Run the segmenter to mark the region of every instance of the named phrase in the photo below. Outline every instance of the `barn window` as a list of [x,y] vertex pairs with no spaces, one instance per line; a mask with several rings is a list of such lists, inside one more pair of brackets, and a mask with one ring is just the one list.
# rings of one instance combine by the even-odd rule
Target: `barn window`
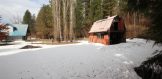
[[102,39],[104,37],[102,33],[98,33],[96,34],[98,38]]

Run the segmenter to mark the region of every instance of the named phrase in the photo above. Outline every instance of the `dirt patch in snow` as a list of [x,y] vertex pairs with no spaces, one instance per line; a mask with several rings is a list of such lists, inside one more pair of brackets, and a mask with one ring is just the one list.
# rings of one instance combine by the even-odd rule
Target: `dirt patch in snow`
[[41,46],[35,46],[31,45],[27,45],[19,49],[30,49],[37,48],[41,48]]

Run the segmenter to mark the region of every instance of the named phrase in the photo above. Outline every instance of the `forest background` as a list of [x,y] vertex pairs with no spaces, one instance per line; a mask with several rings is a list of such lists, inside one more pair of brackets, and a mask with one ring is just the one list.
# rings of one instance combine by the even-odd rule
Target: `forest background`
[[64,41],[72,41],[76,39],[88,37],[88,32],[90,29],[93,23],[98,20],[107,18],[109,16],[117,15],[121,16],[124,20],[127,31],[126,30],[127,36],[127,38],[133,38],[138,37],[148,39],[155,40],[157,43],[162,42],[162,35],[161,37],[162,31],[162,19],[161,21],[162,15],[162,4],[161,6],[162,1],[160,0],[49,0],[49,4],[47,5],[43,5],[40,10],[37,16],[37,17],[28,10],[25,13],[23,19],[23,24],[28,24],[29,26],[28,32],[28,36],[43,39],[54,39],[54,40],[59,42]]

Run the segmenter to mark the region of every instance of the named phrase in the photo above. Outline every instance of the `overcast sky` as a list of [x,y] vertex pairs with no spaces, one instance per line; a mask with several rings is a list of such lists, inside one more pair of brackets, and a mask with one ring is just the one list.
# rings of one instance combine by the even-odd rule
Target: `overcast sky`
[[36,14],[37,15],[39,11],[43,4],[48,4],[48,1],[50,0],[0,0],[0,16],[2,16],[3,17],[11,20],[12,19],[15,17],[20,16],[18,17],[23,17],[24,14],[27,9],[33,14]]

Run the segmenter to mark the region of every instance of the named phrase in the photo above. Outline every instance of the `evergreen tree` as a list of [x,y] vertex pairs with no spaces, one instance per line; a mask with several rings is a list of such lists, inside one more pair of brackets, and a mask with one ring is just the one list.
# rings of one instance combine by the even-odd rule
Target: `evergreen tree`
[[26,11],[23,17],[23,24],[30,24],[31,18],[31,14],[29,10],[26,10]]
[[90,7],[90,17],[92,22],[94,22],[100,19],[102,19],[103,15],[102,8],[102,0],[91,0]]
[[151,22],[151,26],[148,31],[149,36],[151,39],[156,40],[157,43],[162,43],[162,35],[161,37],[162,33],[162,22],[161,17],[162,19],[161,13],[162,15],[162,9],[161,11],[162,7],[162,4],[161,6],[162,2],[161,0],[150,0],[150,6],[148,6],[151,10],[150,14]]
[[145,31],[144,37],[148,39],[156,40],[157,43],[161,42],[162,44],[162,38],[161,36],[162,32],[161,28],[162,30],[162,20],[161,22],[162,15],[161,17],[162,11],[161,12],[162,4],[161,6],[162,2],[161,0],[128,0],[128,10],[132,12],[137,12],[146,14],[145,15],[145,17],[148,17],[152,19],[148,19],[146,20],[151,20],[150,27],[146,33]]
[[76,37],[82,37],[82,32],[79,31],[82,31],[83,24],[84,14],[84,7],[83,6],[84,4],[82,0],[77,0],[76,6],[77,4],[76,9],[76,25],[75,29]]
[[128,7],[127,6],[128,0],[119,0],[115,1],[117,2],[117,14],[121,16],[125,16],[127,13],[127,9]]
[[26,10],[26,11],[23,17],[23,24],[28,24],[27,36],[30,36],[31,34],[31,30],[32,26],[31,25],[31,19],[32,21],[31,17],[32,18],[31,14],[29,10]]
[[84,37],[87,37],[88,36],[88,32],[91,27],[93,23],[92,19],[91,16],[92,18],[91,11],[91,0],[83,0],[83,5],[84,3],[83,8],[83,24],[81,30],[82,28],[81,32]]
[[103,0],[102,6],[103,8],[103,17],[109,16],[113,16],[114,15],[118,13],[116,12],[117,10],[116,6],[117,8],[117,2],[119,1],[113,0]]
[[38,14],[36,21],[36,25],[35,29],[36,27],[36,32],[38,36],[42,38],[46,38],[46,39],[51,37],[53,34],[53,23],[52,10],[51,6],[47,5],[43,5],[43,6]]
[[31,18],[31,25],[30,23],[31,28],[30,28],[32,36],[33,35],[35,35],[36,31],[35,25],[36,21],[36,17],[34,13]]

